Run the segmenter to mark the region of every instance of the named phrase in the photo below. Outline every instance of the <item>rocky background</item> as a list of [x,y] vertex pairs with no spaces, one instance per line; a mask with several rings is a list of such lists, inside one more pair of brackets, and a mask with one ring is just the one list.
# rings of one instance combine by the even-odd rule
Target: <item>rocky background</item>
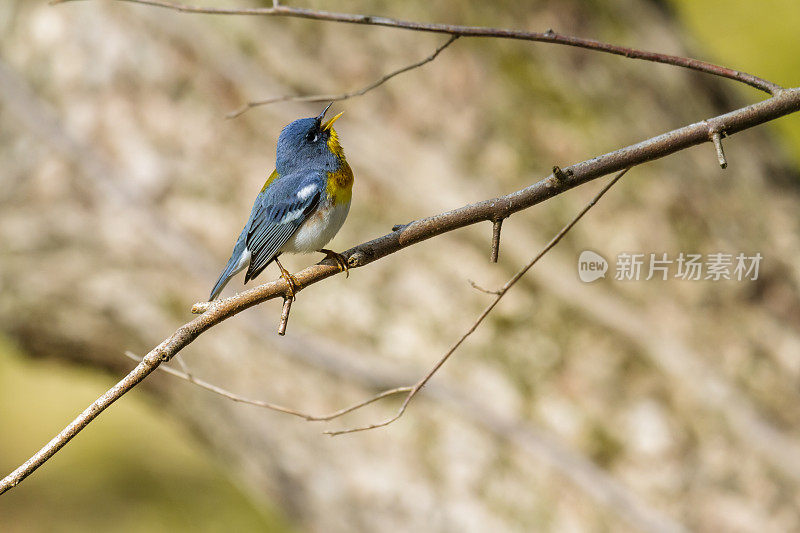
[[[32,478],[0,499],[0,523],[9,531],[146,530],[448,531],[615,530],[786,531],[800,528],[800,305],[797,116],[725,140],[730,167],[722,172],[710,144],[635,169],[517,286],[394,426],[330,439],[320,432],[380,420],[398,408],[394,399],[325,425],[235,403],[162,374],[119,403],[146,404],[112,409]],[[257,108],[229,121],[224,115],[252,98],[352,90],[431,53],[443,37],[387,29],[278,18],[196,16],[128,4],[85,2],[56,6],[17,0],[0,5],[0,462],[5,473],[21,462],[133,365],[122,352],[144,353],[190,318],[189,307],[207,295],[273,162],[276,137],[286,122],[318,113],[322,105],[287,103]],[[350,218],[331,246],[341,250],[390,231],[390,226],[516,190],[562,167],[763,98],[753,90],[676,68],[544,44],[460,39],[436,60],[363,96],[333,105],[345,113],[336,126],[357,179]],[[536,253],[601,187],[598,181],[506,220],[499,264],[489,263],[489,224],[450,233],[304,291],[294,306],[286,338],[276,336],[280,302],[264,304],[214,328],[182,353],[193,374],[245,395],[317,413],[339,409],[385,388],[414,382],[464,332],[490,298],[468,285],[499,286]],[[717,60],[745,70],[748,58],[770,58],[755,75],[788,65],[778,83],[798,85],[792,49],[752,47],[768,30],[739,33],[770,19],[774,35],[800,11],[790,2],[767,14],[729,6],[708,33],[698,4],[626,0],[609,4],[568,1],[535,3],[311,2],[310,7],[424,20],[557,31],[646,49]],[[581,282],[576,275],[577,256],[588,248],[612,260],[620,253],[761,253],[764,258],[757,281],[614,281]],[[705,33],[720,34],[715,58],[701,44]],[[284,264],[297,271],[319,258],[299,255]],[[224,293],[242,289],[238,279]]]

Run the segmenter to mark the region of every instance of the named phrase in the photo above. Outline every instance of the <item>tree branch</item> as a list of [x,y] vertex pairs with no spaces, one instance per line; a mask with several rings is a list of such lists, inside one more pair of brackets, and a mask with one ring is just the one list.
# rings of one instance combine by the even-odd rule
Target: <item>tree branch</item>
[[226,115],[226,118],[235,118],[241,115],[250,109],[254,107],[280,102],[292,101],[293,102],[318,102],[339,101],[362,95],[378,87],[397,75],[422,66],[434,60],[439,54],[459,37],[458,35],[452,35],[445,43],[441,45],[430,55],[424,59],[401,68],[383,76],[370,84],[360,89],[348,92],[336,94],[322,94],[301,96],[293,95],[288,95],[249,102],[240,108]]
[[501,231],[503,220],[502,218],[493,221],[493,228],[491,246],[490,261],[497,264],[499,257],[499,251],[500,243]]
[[[236,402],[272,410],[299,417],[309,421],[328,421],[366,406],[384,398],[401,393],[411,391],[411,386],[398,387],[386,390],[366,400],[353,405],[333,412],[326,415],[314,415],[267,401],[247,398],[201,379],[195,377],[185,369],[182,371],[162,365],[158,369],[173,376],[189,382],[218,395]],[[131,352],[126,351],[125,356],[137,362],[142,362],[141,358]]]
[[722,135],[718,132],[713,132],[711,136],[712,143],[714,144],[719,164],[722,169],[727,169],[727,161],[725,156],[723,147],[721,141]]
[[[657,136],[634,145],[567,167],[560,178],[552,175],[526,188],[504,196],[470,205],[431,217],[415,221],[393,232],[350,249],[343,253],[351,269],[364,266],[413,244],[468,225],[507,217],[593,179],[669,155],[698,144],[709,142],[712,131],[725,131],[728,136],[800,110],[800,88],[783,89],[775,96],[761,102]],[[0,494],[14,487],[50,458],[110,405],[143,380],[163,362],[167,361],[209,328],[261,302],[284,295],[288,287],[284,279],[278,279],[226,299],[196,304],[192,310],[203,314],[182,326],[172,335],[148,353],[127,376],[89,406],[71,423],[39,451],[0,482]],[[332,259],[304,269],[295,276],[300,289],[341,272]]]
[[[487,27],[416,22],[377,16],[331,12],[286,6],[275,4],[271,7],[251,8],[222,8],[197,6],[162,0],[115,0],[121,2],[126,2],[163,8],[186,13],[228,15],[247,15],[291,17],[354,24],[369,25],[432,33],[437,33],[465,37],[485,37],[532,41],[564,45],[681,67],[738,81],[772,95],[778,94],[782,90],[781,86],[753,75],[695,59],[647,51],[605,43],[599,41],[558,34],[551,30],[544,32],[536,32]],[[78,0],[51,0],[52,4],[72,2]]]

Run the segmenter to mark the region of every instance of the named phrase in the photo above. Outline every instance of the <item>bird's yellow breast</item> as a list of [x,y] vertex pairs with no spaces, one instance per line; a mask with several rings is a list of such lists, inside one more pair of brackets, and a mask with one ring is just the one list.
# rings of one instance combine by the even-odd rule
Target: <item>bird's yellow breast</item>
[[332,127],[330,130],[330,136],[327,143],[329,149],[336,157],[339,162],[339,166],[337,170],[327,173],[327,193],[335,205],[350,202],[352,197],[352,186],[354,181],[354,177],[351,168],[347,162],[342,148],[338,141],[338,135]]

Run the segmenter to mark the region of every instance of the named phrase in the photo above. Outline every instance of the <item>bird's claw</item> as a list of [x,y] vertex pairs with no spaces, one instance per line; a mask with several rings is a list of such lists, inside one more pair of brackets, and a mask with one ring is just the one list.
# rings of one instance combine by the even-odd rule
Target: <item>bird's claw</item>
[[340,271],[344,272],[347,279],[349,276],[349,265],[346,258],[343,255],[331,250],[327,249],[321,249],[320,252],[326,255],[325,259],[332,259],[336,262],[339,267]]
[[276,258],[276,262],[281,272],[281,276],[286,282],[288,286],[287,293],[287,297],[293,301],[296,297],[295,293],[299,291],[299,283],[297,279],[283,267],[281,263]]
[[288,284],[288,296],[291,300],[296,298],[295,293],[299,291],[298,282],[296,278],[292,275],[287,272],[281,274],[283,278]]

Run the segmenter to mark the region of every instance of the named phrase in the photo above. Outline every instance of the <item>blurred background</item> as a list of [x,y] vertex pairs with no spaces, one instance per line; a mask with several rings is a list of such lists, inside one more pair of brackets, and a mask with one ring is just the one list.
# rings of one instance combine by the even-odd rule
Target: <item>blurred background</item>
[[[721,171],[710,143],[635,169],[517,286],[392,427],[329,439],[321,431],[381,420],[398,408],[394,399],[325,425],[228,401],[168,375],[156,374],[103,415],[33,476],[0,499],[0,528],[4,531],[425,531],[671,531],[784,531],[800,529],[800,301],[799,286],[800,118],[791,116],[725,140],[729,168]],[[444,37],[377,28],[279,18],[195,16],[129,4],[80,2],[52,7],[41,1],[6,0],[0,4],[0,465],[3,475],[20,464],[134,365],[123,352],[145,353],[190,318],[190,305],[207,296],[274,161],[275,139],[286,122],[318,113],[322,105],[287,103],[258,108],[230,121],[224,115],[251,99],[352,90],[430,54]],[[402,75],[364,96],[333,105],[346,113],[336,125],[357,178],[350,218],[330,246],[340,251],[390,231],[391,226],[519,189],[561,167],[764,98],[743,85],[670,67],[551,45],[461,38],[433,63]],[[472,289],[467,280],[498,287],[535,254],[600,188],[597,181],[506,220],[499,264],[489,264],[489,223],[448,234],[302,291],[284,339],[275,334],[281,303],[272,301],[216,326],[182,353],[193,374],[245,395],[323,414],[358,401],[384,388],[415,382],[468,326],[491,297]],[[742,0],[474,2],[371,1],[304,2],[309,7],[431,21],[556,31],[654,51],[693,56],[750,72],[786,86],[800,86],[800,3],[786,0],[763,4]],[[612,260],[619,252],[763,254],[758,281],[579,281],[577,255],[588,248]],[[295,255],[284,264],[297,271],[320,257]],[[223,294],[242,289],[240,277]]]

